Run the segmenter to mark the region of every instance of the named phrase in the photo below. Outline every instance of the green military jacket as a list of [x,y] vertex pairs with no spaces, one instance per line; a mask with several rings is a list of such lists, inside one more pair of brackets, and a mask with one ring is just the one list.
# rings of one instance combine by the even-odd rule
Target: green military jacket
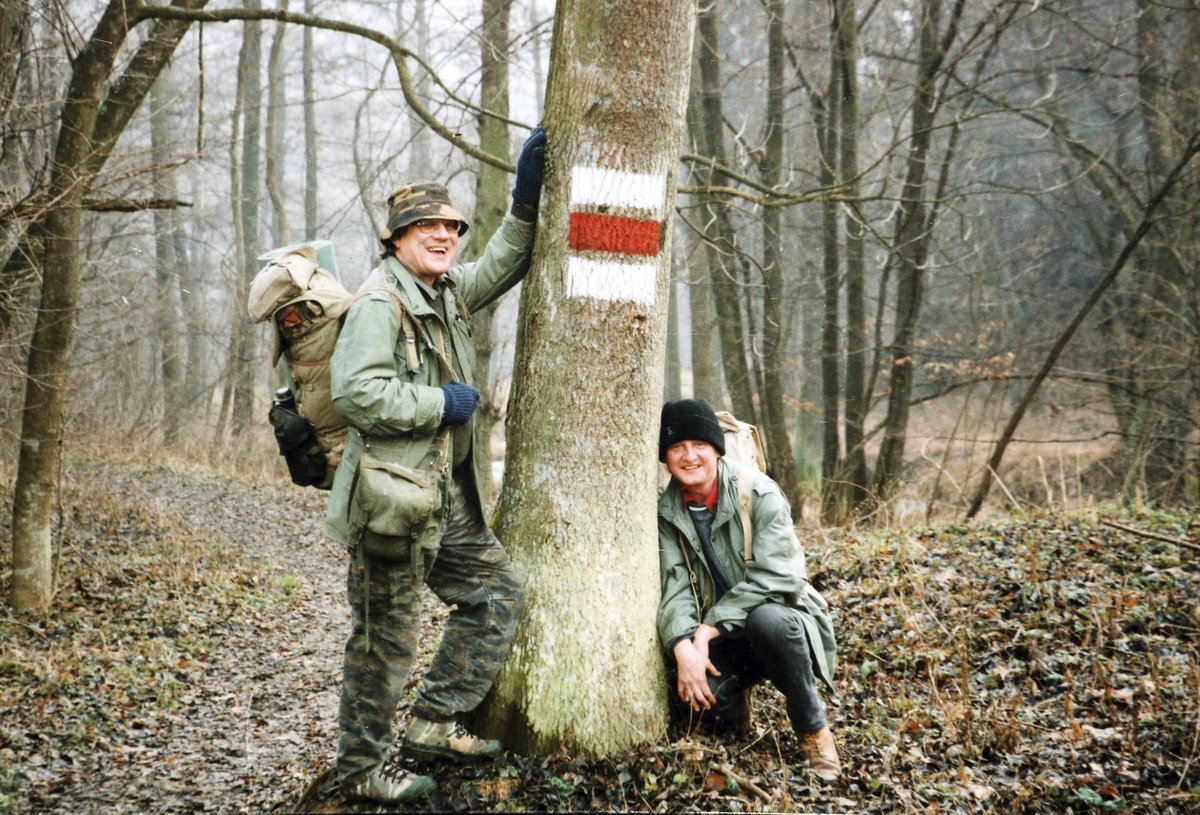
[[[439,333],[461,381],[477,386],[476,353],[468,320],[464,319],[455,298],[460,297],[469,313],[482,309],[516,285],[528,271],[535,226],[508,214],[482,254],[476,262],[456,265],[437,285],[438,299],[430,305],[416,277],[394,257],[388,257],[371,272],[359,291],[386,286],[403,297],[420,323],[420,367],[415,373],[408,370],[400,314],[391,296],[382,290],[362,294],[349,309],[330,363],[332,404],[349,426],[347,443],[331,489],[325,527],[329,537],[349,546],[358,534],[351,519],[352,494],[365,440],[377,458],[421,470],[433,466],[434,444],[446,404],[440,386],[447,381],[434,354],[422,338],[437,342]],[[489,464],[486,440],[474,436],[476,424],[473,419],[466,434],[457,432],[454,437],[472,439],[470,464],[479,485]]]
[[[714,603],[714,584],[701,548],[699,538],[683,501],[680,485],[673,477],[658,502],[661,599],[658,611],[658,630],[662,646],[669,650],[682,637],[691,636],[702,621],[725,632],[742,628],[750,611],[763,603],[778,602],[800,610],[817,673],[831,691],[836,659],[836,643],[827,604],[808,582],[804,552],[796,536],[787,502],[776,483],[765,475],[722,459],[718,462],[718,497],[711,535],[714,552],[736,584],[718,601]],[[751,504],[752,562],[745,563],[743,530],[739,519],[737,479],[755,478]]]

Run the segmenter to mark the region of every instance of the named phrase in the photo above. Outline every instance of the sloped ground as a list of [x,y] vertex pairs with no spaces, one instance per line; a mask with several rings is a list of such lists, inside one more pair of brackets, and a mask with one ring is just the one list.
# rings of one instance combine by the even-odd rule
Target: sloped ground
[[[512,756],[485,767],[422,766],[439,780],[438,794],[409,811],[746,811],[956,813],[997,812],[1200,812],[1200,556],[1187,548],[1104,525],[1095,517],[1040,517],[976,526],[861,535],[805,534],[813,577],[835,608],[841,644],[839,698],[830,710],[847,772],[837,785],[820,785],[805,770],[776,693],[758,690],[754,732],[733,739],[678,731],[671,740],[599,761]],[[208,475],[112,465],[77,471],[66,491],[66,533],[54,612],[45,619],[0,611],[0,812],[280,812],[383,811],[341,799],[330,779],[341,651],[348,620],[343,597],[345,556],[319,535],[323,497],[314,491],[246,484]],[[1200,516],[1181,513],[1142,513],[1115,519],[1132,529],[1195,543],[1200,537]],[[436,637],[441,615],[427,606],[427,645]]]

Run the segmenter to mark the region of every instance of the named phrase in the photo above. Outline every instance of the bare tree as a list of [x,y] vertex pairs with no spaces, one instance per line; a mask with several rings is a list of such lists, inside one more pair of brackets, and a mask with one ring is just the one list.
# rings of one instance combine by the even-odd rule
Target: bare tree
[[[188,25],[170,21],[155,26],[118,82],[109,86],[118,55],[137,19],[125,3],[113,2],[106,7],[91,35],[73,63],[67,97],[63,104],[46,198],[52,204],[35,224],[37,234],[12,253],[5,272],[21,273],[35,256],[42,273],[42,286],[27,364],[19,460],[14,494],[12,538],[13,572],[10,599],[15,608],[45,608],[53,593],[51,523],[63,425],[63,393],[80,285],[80,239],[84,198],[117,137],[131,113],[152,85]],[[100,115],[101,105],[108,100],[113,106],[106,109],[107,119]]]
[[[760,394],[762,422],[770,455],[770,472],[798,514],[802,505],[790,438],[791,412],[785,410],[784,375],[786,347],[784,329],[784,315],[788,309],[784,305],[787,295],[783,271],[781,215],[780,208],[770,207],[764,210],[762,217],[763,339],[760,359],[762,388]],[[768,52],[767,105],[764,120],[763,144],[759,166],[763,184],[771,189],[781,184],[784,158],[784,79],[785,55],[784,32],[784,3],[780,0],[770,0],[766,3]]]

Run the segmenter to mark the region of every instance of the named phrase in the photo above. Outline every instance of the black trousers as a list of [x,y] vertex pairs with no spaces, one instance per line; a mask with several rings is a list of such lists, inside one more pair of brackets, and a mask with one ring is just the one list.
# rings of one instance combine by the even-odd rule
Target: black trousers
[[795,732],[800,735],[816,732],[825,726],[825,705],[820,697],[813,665],[813,653],[799,611],[778,603],[763,603],[749,614],[744,628],[721,636],[709,642],[709,657],[721,675],[707,677],[717,703],[700,717],[721,728],[744,729],[748,724],[746,698],[750,689],[764,680],[770,680],[786,699],[786,709]]

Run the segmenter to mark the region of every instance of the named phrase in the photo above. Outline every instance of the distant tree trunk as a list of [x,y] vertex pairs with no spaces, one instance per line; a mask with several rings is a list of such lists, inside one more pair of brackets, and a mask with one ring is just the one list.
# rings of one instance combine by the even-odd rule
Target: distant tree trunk
[[865,499],[869,477],[864,446],[864,429],[870,394],[865,393],[867,344],[866,335],[865,294],[864,226],[857,205],[853,203],[859,193],[858,144],[859,137],[857,65],[858,55],[856,5],[854,0],[838,0],[835,4],[833,60],[838,66],[832,90],[839,96],[837,133],[838,165],[838,183],[851,202],[842,206],[845,240],[846,300],[845,429],[845,472],[843,478],[847,506],[855,506]]
[[[754,400],[754,390],[745,347],[749,335],[743,315],[744,292],[738,282],[737,259],[738,250],[727,204],[717,196],[710,196],[703,214],[708,270],[721,345],[721,357],[732,409],[739,418],[752,423],[759,423]],[[727,161],[723,131],[724,117],[721,93],[720,56],[716,3],[705,0],[697,17],[699,59],[701,82],[701,141],[704,155],[710,158],[716,168],[726,165]],[[721,180],[719,168],[699,177],[715,184]]]
[[[260,168],[261,108],[258,102],[262,95],[261,69],[262,65],[260,21],[246,21],[239,63],[238,79],[244,104],[242,110],[240,193],[240,280],[233,301],[236,305],[234,329],[238,336],[232,412],[232,435],[240,439],[249,429],[254,419],[256,329],[245,312],[243,304],[251,282],[257,271],[259,206],[260,202]],[[248,0],[247,8],[261,9],[261,0]]]
[[[841,404],[841,375],[840,352],[841,319],[840,244],[838,237],[837,203],[830,198],[821,202],[822,230],[822,285],[823,301],[820,340],[821,400],[822,409],[821,508],[822,519],[827,523],[840,521],[844,514],[842,499],[844,492],[837,476],[841,469],[842,456],[840,432]],[[840,69],[840,62],[835,59],[831,61],[830,93],[824,98],[813,95],[812,103],[819,154],[819,184],[824,187],[832,186],[837,175],[838,160],[837,145],[840,122],[837,74]]]
[[874,498],[880,502],[889,500],[902,473],[910,403],[915,380],[916,330],[923,298],[925,268],[931,236],[926,217],[928,205],[926,200],[929,150],[939,104],[936,79],[961,15],[965,0],[956,0],[945,37],[940,36],[938,25],[941,14],[941,0],[922,0],[916,87],[911,114],[911,137],[906,174],[896,218],[893,257],[896,267],[896,325],[891,346],[891,388],[884,424],[884,434],[872,482]]
[[[156,209],[154,213],[157,306],[155,310],[157,350],[162,381],[162,407],[164,442],[173,448],[178,443],[182,426],[183,386],[183,357],[180,338],[179,280],[183,259],[177,253],[179,215],[172,210]],[[176,146],[172,134],[179,132],[171,106],[175,87],[169,71],[162,73],[150,92],[151,154],[155,173],[154,186],[155,196],[163,200],[178,199],[175,169],[171,166]]]
[[[303,32],[303,91],[305,170],[304,200],[305,204],[305,240],[312,240],[318,238],[319,217],[317,201],[318,181],[318,134],[316,124],[316,106],[314,80],[315,67],[313,37],[313,28],[305,26]],[[305,0],[305,13],[311,15],[314,11],[314,0]]]
[[[690,395],[719,405],[722,398],[719,351],[717,347],[719,332],[714,331],[715,318],[712,300],[713,284],[710,272],[716,261],[715,254],[718,250],[705,237],[710,233],[711,196],[695,196],[699,206],[691,218],[700,220],[698,238],[702,245],[702,261],[688,267],[685,281],[688,291],[692,384]],[[688,138],[694,153],[704,154],[707,148],[701,100],[702,86],[700,67],[704,50],[700,42],[703,26],[697,26],[695,50],[697,56],[693,58],[688,107]],[[712,183],[713,173],[707,168],[693,168],[692,172],[697,184],[703,185]]]
[[17,129],[12,124],[21,77],[18,69],[25,54],[32,20],[30,0],[12,0],[0,6],[0,134],[4,141],[0,145],[0,192],[0,206],[9,203],[7,189],[16,189],[20,168],[21,144],[19,138],[14,135]]
[[[787,298],[787,287],[783,272],[781,210],[776,207],[767,207],[762,214],[763,266],[763,327],[761,413],[769,456],[769,471],[798,514],[802,505],[789,430],[793,417],[785,408],[785,367],[787,356],[784,327],[784,303]],[[774,188],[781,184],[784,156],[784,128],[783,115],[784,97],[783,76],[785,64],[784,21],[784,0],[769,0],[766,4],[768,36],[768,84],[762,159],[760,163],[760,174],[765,185]]]
[[[52,203],[26,233],[15,238],[16,247],[0,272],[0,292],[41,269],[42,285],[26,368],[26,382],[13,503],[11,604],[18,609],[46,609],[53,594],[51,519],[63,434],[63,391],[79,293],[81,270],[81,229],[84,198],[121,132],[169,59],[189,24],[181,21],[156,24],[132,56],[124,74],[114,81],[111,73],[134,21],[128,14],[136,9],[115,0],[105,7],[92,34],[73,60],[67,96],[62,105],[46,200]],[[7,331],[17,301],[0,297],[0,337]],[[181,1],[186,8],[203,6],[203,0]]]
[[657,603],[656,450],[670,263],[669,227],[683,127],[694,8],[692,0],[634,4],[600,4],[561,0],[557,6],[545,119],[550,151],[533,267],[522,291],[521,331],[509,417],[507,466],[495,529],[527,576],[529,601],[512,651],[484,711],[491,729],[519,751],[600,756],[660,737],[666,724],[663,658],[654,627]]
[[[478,119],[480,148],[493,155],[505,156],[510,153],[508,124],[504,121],[509,115],[509,28],[512,0],[483,0],[483,23],[480,33],[481,68],[481,112]],[[476,257],[499,226],[510,201],[510,174],[481,161],[477,176],[474,221],[464,253],[465,257]],[[502,415],[503,406],[495,400],[495,382],[489,381],[494,346],[493,323],[496,308],[494,304],[472,316],[473,331],[476,341],[478,368],[483,374],[487,398],[483,400],[476,415],[476,440],[485,447],[485,454],[490,454],[490,439],[493,428]],[[488,483],[479,485],[485,505],[490,507],[495,498],[495,486],[490,477],[490,468],[487,472]]]
[[[410,111],[410,121],[412,132],[409,148],[409,180],[428,178],[432,175],[431,141],[430,130],[416,113]],[[408,36],[401,39],[415,40],[413,48],[418,54],[425,56],[429,54],[430,44],[429,8],[426,0],[414,0],[412,26]],[[418,99],[427,106],[430,98],[431,80],[424,69],[418,71],[415,80],[415,91]]]
[[[1128,319],[1136,357],[1155,361],[1137,372],[1139,400],[1127,440],[1130,473],[1139,475],[1153,494],[1171,502],[1183,499],[1192,401],[1200,375],[1193,365],[1197,319],[1197,249],[1195,185],[1180,184],[1163,203],[1162,220],[1148,236],[1142,251],[1146,254],[1145,272],[1131,281],[1136,293]],[[1148,0],[1137,0],[1137,69],[1139,108],[1145,133],[1147,186],[1160,185],[1169,167],[1176,161],[1188,136],[1200,129],[1195,98],[1197,83],[1194,49],[1200,48],[1200,29],[1194,19],[1200,11],[1192,8],[1188,23],[1181,26],[1177,15]],[[1182,39],[1175,45],[1175,28],[1182,29]],[[1190,299],[1192,308],[1182,305]]]
[[68,93],[62,109],[49,191],[56,204],[39,224],[43,281],[28,361],[12,519],[12,580],[9,600],[17,609],[45,609],[53,594],[52,553],[52,512],[61,454],[63,426],[63,390],[80,286],[82,205],[89,179],[78,172],[88,157],[104,87],[131,26],[125,4],[114,0],[104,11],[91,37],[74,61]]
[[682,365],[680,345],[679,306],[678,301],[679,283],[673,271],[672,278],[668,287],[668,308],[664,380],[662,397],[665,402],[681,399],[681,373]]
[[[268,99],[265,138],[266,144],[265,183],[273,214],[273,242],[276,247],[291,243],[286,204],[284,170],[285,147],[284,136],[287,126],[287,104],[285,79],[283,75],[283,48],[287,24],[276,22],[267,61]],[[279,9],[284,11],[288,10],[288,0],[279,0]]]

